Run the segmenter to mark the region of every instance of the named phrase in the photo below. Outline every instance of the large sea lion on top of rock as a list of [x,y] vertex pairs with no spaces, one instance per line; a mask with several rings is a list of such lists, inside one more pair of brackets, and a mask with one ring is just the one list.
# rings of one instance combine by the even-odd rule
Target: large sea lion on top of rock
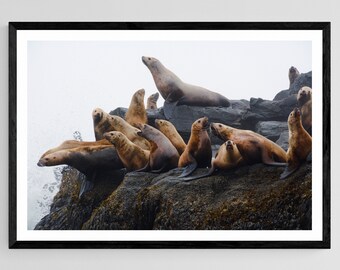
[[170,122],[162,119],[156,119],[155,121],[155,125],[171,142],[175,147],[180,155],[184,152],[186,145],[183,139],[176,129],[174,125]]
[[102,171],[113,171],[124,168],[124,167],[120,159],[114,146],[110,145],[99,145],[95,146],[87,146],[79,147],[68,149],[64,149],[57,151],[52,151],[48,154],[44,154],[40,159],[37,165],[41,167],[48,166],[53,166],[65,164],[75,168],[86,176],[86,180],[82,183],[80,188],[79,197],[84,193],[92,189],[96,180],[96,175]]
[[300,75],[300,73],[296,67],[292,66],[291,66],[288,73],[289,81],[290,82],[289,87],[291,87],[294,82]]
[[198,167],[204,168],[205,167],[210,167],[211,163],[212,154],[211,143],[209,135],[207,131],[209,128],[208,117],[200,118],[193,123],[191,129],[191,134],[188,142],[186,146],[185,150],[180,157],[178,164],[178,167],[186,167],[182,174],[178,177],[184,177],[190,174]]
[[96,140],[104,139],[104,133],[112,131],[120,131],[132,142],[146,150],[150,150],[150,143],[145,139],[137,135],[140,130],[132,126],[122,118],[118,116],[109,114],[105,112],[99,108],[93,110],[92,117],[93,115],[94,128]]
[[246,164],[263,163],[268,165],[285,166],[287,159],[286,152],[279,146],[273,142],[261,135],[249,130],[244,130],[233,128],[229,126],[219,123],[212,123],[211,128],[214,134],[224,141],[231,140],[236,143],[239,150]]
[[304,128],[303,128],[301,120],[301,113],[299,109],[295,108],[290,114],[288,118],[289,138],[289,147],[287,153],[287,159],[288,165],[285,170],[281,175],[280,179],[285,179],[297,170],[303,162],[305,162],[312,149],[312,138]]
[[125,120],[131,125],[135,127],[139,124],[146,124],[148,120],[144,103],[145,90],[143,89],[139,89],[141,90],[136,91],[133,96],[129,107],[125,115]]
[[179,155],[176,149],[169,140],[163,133],[156,129],[146,124],[140,124],[139,127],[141,131],[137,134],[145,138],[149,141],[151,145],[149,161],[147,165],[142,169],[137,171],[146,171],[151,170],[151,172],[156,172],[158,173],[170,170],[177,167],[178,159],[179,159]]
[[150,151],[143,149],[129,140],[124,134],[118,131],[112,131],[104,134],[104,137],[113,144],[116,148],[118,154],[125,167],[129,171],[134,171],[145,167],[148,163],[149,159]]
[[229,140],[228,141],[222,144],[216,154],[215,158],[212,159],[211,163],[211,167],[209,171],[205,174],[200,175],[187,178],[183,178],[183,181],[190,181],[198,179],[209,176],[213,174],[215,170],[229,170],[243,165],[244,163],[242,156],[239,151],[236,144],[233,141]]
[[298,104],[300,108],[302,119],[302,124],[303,126],[310,135],[312,134],[312,90],[310,87],[304,86],[299,91],[297,97]]
[[168,120],[170,118],[176,105],[186,105],[206,107],[230,107],[230,101],[225,97],[220,94],[211,91],[202,87],[188,84],[184,82],[172,72],[165,67],[160,61],[155,58],[143,56],[142,59],[143,63],[148,67],[152,75],[157,88],[165,101],[163,108],[164,110],[164,114]]
[[147,108],[145,109],[157,109],[157,102],[159,97],[159,93],[157,93],[159,92],[155,93],[148,97],[147,102]]

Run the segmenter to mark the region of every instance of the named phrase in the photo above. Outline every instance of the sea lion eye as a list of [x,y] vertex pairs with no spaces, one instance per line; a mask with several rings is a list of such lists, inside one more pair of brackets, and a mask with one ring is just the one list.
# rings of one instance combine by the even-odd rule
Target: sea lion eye
[[150,56],[148,59],[149,60],[151,60]]
[[219,123],[219,127],[222,127],[221,123],[220,125]]
[[198,122],[199,123],[201,123],[200,119]]

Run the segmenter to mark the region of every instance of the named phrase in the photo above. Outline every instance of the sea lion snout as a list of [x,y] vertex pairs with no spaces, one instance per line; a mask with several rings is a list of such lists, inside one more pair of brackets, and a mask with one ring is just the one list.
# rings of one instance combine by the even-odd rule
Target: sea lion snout
[[225,143],[226,145],[226,149],[229,150],[233,150],[233,142],[230,140],[229,140]]
[[43,161],[41,160],[39,160],[37,164],[37,166],[42,167],[46,166],[45,165]]
[[99,108],[95,108],[92,112],[92,116],[94,121],[100,121],[103,116],[103,110]]
[[294,108],[294,115],[296,116],[300,116],[301,113],[299,108],[295,107],[297,108]]
[[146,65],[148,65],[148,62],[152,60],[152,57],[142,56],[142,62]]

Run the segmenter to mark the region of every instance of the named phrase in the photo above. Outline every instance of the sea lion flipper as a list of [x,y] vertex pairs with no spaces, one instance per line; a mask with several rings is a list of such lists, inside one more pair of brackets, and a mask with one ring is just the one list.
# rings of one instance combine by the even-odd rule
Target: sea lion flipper
[[215,170],[215,167],[211,167],[208,172],[204,173],[205,174],[189,177],[187,177],[180,179],[184,182],[188,182],[199,179],[210,176],[211,175],[212,175]]
[[266,149],[262,148],[262,153],[261,151],[262,158],[262,162],[267,165],[276,166],[287,166],[287,163],[281,162],[275,162],[275,161],[270,155]]
[[167,164],[164,164],[160,169],[154,170],[149,171],[152,173],[158,173],[162,172],[165,168]]
[[142,168],[138,169],[132,172],[145,172],[149,170],[150,169],[149,162]]
[[164,114],[167,120],[168,118],[168,121],[171,117],[176,106],[178,102],[179,101],[171,102],[167,100],[164,103],[163,108]]
[[284,171],[280,176],[280,180],[286,179],[289,176],[295,172],[298,168],[298,166],[287,166]]
[[189,175],[196,169],[198,164],[197,163],[195,159],[193,159],[192,162],[193,163],[191,163],[187,166],[185,168],[181,175],[178,177],[181,178],[185,177]]
[[93,189],[94,185],[94,183],[93,182],[86,179],[84,179],[81,183],[80,189],[78,197],[81,198],[83,194]]

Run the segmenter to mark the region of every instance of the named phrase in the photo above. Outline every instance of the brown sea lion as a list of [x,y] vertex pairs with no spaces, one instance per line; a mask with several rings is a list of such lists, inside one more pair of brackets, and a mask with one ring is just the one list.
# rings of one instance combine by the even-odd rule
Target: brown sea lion
[[198,167],[210,167],[211,163],[212,154],[211,143],[209,135],[207,131],[209,128],[208,117],[200,118],[193,123],[191,129],[191,134],[187,145],[184,152],[181,155],[178,163],[178,167],[187,167],[179,177],[184,177],[189,175]]
[[280,146],[261,135],[249,130],[244,130],[233,128],[229,126],[219,123],[212,123],[211,128],[214,134],[224,141],[231,140],[236,143],[239,150],[246,164],[263,163],[268,165],[285,166],[287,159],[286,153]]
[[93,109],[93,117],[95,134],[96,140],[104,139],[104,133],[111,131],[119,131],[126,135],[129,140],[146,150],[150,150],[150,143],[145,139],[139,136],[138,136],[137,132],[140,130],[132,126],[122,118],[118,116],[109,114],[105,112],[99,108]]
[[304,86],[299,91],[297,96],[297,100],[300,108],[302,119],[302,125],[310,135],[312,132],[312,90],[310,87]]
[[139,127],[141,131],[137,134],[147,139],[150,142],[151,146],[149,161],[147,165],[142,169],[137,171],[146,171],[151,170],[151,172],[158,172],[156,173],[167,171],[171,169],[176,168],[178,163],[179,155],[176,149],[169,140],[163,133],[156,129],[146,124],[140,124]]
[[82,146],[74,148],[68,149],[62,149],[58,151],[52,151],[48,154],[44,154],[40,159],[37,165],[41,167],[48,166],[53,166],[65,164],[73,167],[82,173],[86,176],[86,181],[83,182],[80,189],[79,198],[84,193],[92,189],[96,180],[97,174],[101,171],[112,171],[124,168],[123,164],[120,159],[115,148],[111,145],[98,145],[96,146]]
[[126,111],[125,119],[129,124],[135,127],[136,127],[137,124],[144,124],[148,121],[145,107],[144,102],[145,90],[143,89],[139,89],[141,90],[136,91],[133,96],[131,100],[131,102],[127,112]]
[[289,88],[291,87],[294,82],[300,75],[300,73],[296,67],[292,66],[291,66],[288,73],[289,81],[290,83]]
[[159,92],[155,93],[148,97],[147,102],[147,109],[157,109],[157,102],[159,97],[159,93],[157,93]]
[[118,131],[112,131],[104,134],[104,137],[114,145],[121,160],[125,167],[129,171],[134,171],[145,167],[148,163],[149,159],[150,151],[143,149],[129,140],[124,134]]
[[147,66],[151,73],[157,88],[161,95],[165,100],[163,108],[164,109],[164,113],[167,119],[171,118],[174,109],[176,105],[186,105],[208,107],[230,107],[230,101],[222,95],[199,86],[191,85],[184,82],[172,72],[162,65],[160,61],[155,58],[143,56],[142,59],[143,63]]
[[94,128],[95,137],[97,141],[102,139],[104,138],[103,134],[106,132],[110,131],[115,130],[115,129],[114,125],[112,121],[109,120],[111,119],[110,115],[100,108],[96,108],[92,111],[92,115]]
[[65,150],[74,148],[83,147],[102,146],[109,146],[112,144],[109,142],[105,139],[104,139],[102,140],[101,140],[93,142],[84,141],[72,140],[67,140],[57,147],[50,149],[44,153],[41,157],[45,157],[44,156],[61,150]]
[[177,131],[175,127],[171,122],[164,120],[160,119],[156,119],[155,121],[155,125],[171,142],[175,147],[180,155],[184,152],[186,145],[183,139],[179,133]]
[[233,141],[229,140],[228,141],[222,144],[216,154],[215,158],[212,159],[211,163],[211,167],[209,171],[205,174],[200,175],[187,178],[183,178],[183,181],[190,181],[198,179],[212,175],[215,171],[216,170],[229,170],[243,165],[244,161],[236,145]]
[[301,113],[299,109],[295,108],[290,114],[288,118],[289,138],[289,147],[287,153],[287,159],[288,165],[283,173],[281,174],[280,179],[285,179],[293,173],[299,168],[302,163],[306,161],[307,157],[311,152],[312,148],[312,138],[304,128],[303,129],[301,118]]

